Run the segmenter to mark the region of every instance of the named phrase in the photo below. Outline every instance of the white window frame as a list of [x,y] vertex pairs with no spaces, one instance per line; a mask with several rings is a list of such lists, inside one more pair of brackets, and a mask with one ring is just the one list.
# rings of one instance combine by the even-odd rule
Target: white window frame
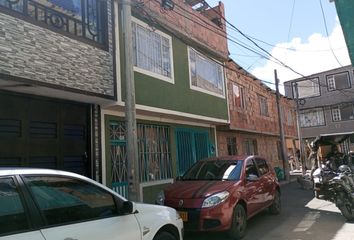
[[209,57],[209,60],[211,60],[218,64],[220,64],[221,67],[223,84],[222,83],[223,88],[222,90],[223,94],[221,95],[216,93],[202,88],[197,86],[194,86],[192,83],[191,69],[190,54],[190,50],[192,50],[206,59],[208,59],[208,58],[203,56],[205,55],[203,54],[191,47],[189,47],[187,48],[188,54],[188,63],[189,75],[190,89],[198,91],[211,95],[225,99],[225,74],[224,70],[223,65],[221,62]]
[[174,77],[174,69],[173,52],[172,37],[169,35],[165,33],[158,30],[156,30],[152,28],[146,23],[134,17],[132,17],[132,22],[151,31],[153,31],[159,35],[163,37],[168,39],[170,47],[170,53],[171,73],[171,77],[164,76],[160,74],[144,69],[141,68],[137,66],[133,66],[133,71],[141,73],[150,76],[154,78],[168,82],[172,84],[176,83],[175,82]]
[[339,107],[335,107],[337,108],[332,108],[332,119],[334,122],[339,121],[341,121],[341,112]]

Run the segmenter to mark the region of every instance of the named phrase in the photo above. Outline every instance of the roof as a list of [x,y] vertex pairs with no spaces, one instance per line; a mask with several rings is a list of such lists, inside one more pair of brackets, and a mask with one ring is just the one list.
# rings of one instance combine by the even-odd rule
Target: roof
[[58,175],[72,177],[78,178],[86,180],[91,180],[91,179],[75,173],[58,170],[47,169],[31,168],[10,167],[0,167],[0,176],[17,175]]

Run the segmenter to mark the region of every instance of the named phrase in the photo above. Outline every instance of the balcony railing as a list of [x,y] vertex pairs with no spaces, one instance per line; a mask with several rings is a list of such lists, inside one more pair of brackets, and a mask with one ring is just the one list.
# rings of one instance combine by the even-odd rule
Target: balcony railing
[[16,12],[37,22],[48,25],[49,28],[63,32],[85,39],[95,42],[102,45],[106,42],[105,35],[105,27],[107,23],[106,19],[106,9],[107,9],[105,1],[93,0],[74,0],[70,2],[76,1],[79,5],[74,9],[66,8],[64,4],[60,6],[53,3],[55,1],[47,0],[0,0],[0,8],[8,10],[7,12]]

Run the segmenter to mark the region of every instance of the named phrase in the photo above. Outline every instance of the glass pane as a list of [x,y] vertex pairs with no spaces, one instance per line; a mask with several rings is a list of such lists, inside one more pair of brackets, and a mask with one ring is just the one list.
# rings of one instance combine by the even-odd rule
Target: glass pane
[[341,106],[340,111],[341,120],[350,120],[354,119],[353,106],[352,104],[349,104]]
[[313,79],[311,80],[305,80],[297,82],[299,98],[302,98],[315,96],[319,96],[320,94],[318,79]]
[[28,224],[22,203],[19,195],[18,190],[12,178],[7,178],[3,179],[0,179],[0,235],[3,234],[15,232],[23,231],[29,228]]
[[300,123],[301,127],[308,127],[324,125],[325,124],[324,117],[323,109],[309,109],[311,110],[307,110],[300,113]]
[[237,180],[239,179],[242,166],[242,160],[235,161],[227,160],[217,160],[215,161],[200,161],[193,165],[183,177],[183,180]]
[[64,224],[73,222],[90,220],[114,216],[117,214],[115,203],[111,194],[92,184],[74,179],[61,177],[48,176],[38,177],[31,177],[29,176],[25,178],[35,199],[46,220],[48,225]]
[[348,88],[350,87],[349,82],[349,77],[348,73],[341,73],[343,74],[339,74],[335,75],[335,88],[338,90]]
[[192,80],[192,85],[217,94],[224,95],[223,76],[222,66],[216,62],[203,56],[192,49],[190,49],[190,69]]

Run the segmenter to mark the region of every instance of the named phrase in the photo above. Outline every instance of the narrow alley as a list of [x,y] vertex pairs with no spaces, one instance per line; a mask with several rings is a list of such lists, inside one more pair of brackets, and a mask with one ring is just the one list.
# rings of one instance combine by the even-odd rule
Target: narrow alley
[[[350,223],[346,221],[334,204],[326,201],[315,199],[311,190],[303,190],[297,182],[293,182],[282,186],[282,214],[275,216],[271,215],[266,211],[249,220],[246,235],[242,240],[256,240],[260,239],[265,240],[354,240],[354,223]],[[185,240],[229,240],[226,234],[187,234]]]

